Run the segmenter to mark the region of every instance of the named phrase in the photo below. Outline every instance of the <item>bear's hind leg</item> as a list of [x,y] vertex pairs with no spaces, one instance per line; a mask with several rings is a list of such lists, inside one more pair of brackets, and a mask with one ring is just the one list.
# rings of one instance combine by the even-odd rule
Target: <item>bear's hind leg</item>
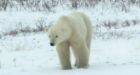
[[70,55],[69,44],[66,42],[64,42],[56,46],[58,55],[59,57],[62,68],[63,69],[71,69],[72,67],[71,68]]

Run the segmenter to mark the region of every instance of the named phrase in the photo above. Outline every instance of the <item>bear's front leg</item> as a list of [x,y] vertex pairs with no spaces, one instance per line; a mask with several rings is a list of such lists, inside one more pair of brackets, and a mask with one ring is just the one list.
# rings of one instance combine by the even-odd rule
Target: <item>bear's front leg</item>
[[57,52],[59,57],[62,68],[63,69],[71,69],[72,67],[71,68],[70,55],[69,44],[66,42],[62,42],[64,43],[60,43],[59,45],[56,45]]
[[88,65],[89,61],[89,51],[87,46],[85,42],[80,42],[80,44],[77,44],[73,43],[72,46],[74,54],[76,59],[75,66],[78,68],[84,68],[88,67],[89,63]]

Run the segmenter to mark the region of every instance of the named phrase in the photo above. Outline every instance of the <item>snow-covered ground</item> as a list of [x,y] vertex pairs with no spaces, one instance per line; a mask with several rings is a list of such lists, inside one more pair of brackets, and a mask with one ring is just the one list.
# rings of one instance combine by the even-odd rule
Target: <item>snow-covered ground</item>
[[[60,66],[55,49],[49,46],[49,42],[47,36],[47,34],[43,32],[35,34],[33,34],[24,36],[20,35],[16,37],[6,37],[0,40],[0,65],[1,63],[0,75],[46,75],[46,74],[53,75],[72,75],[70,74],[79,75],[77,74],[86,75],[84,74],[93,75],[103,75],[101,74],[108,75],[139,75],[140,73],[139,68],[140,70],[140,41],[140,37],[135,38],[131,39],[127,40],[129,39],[100,40],[92,40],[91,52],[90,61],[90,67],[87,69],[77,69],[75,68],[71,70],[62,70],[61,71]],[[74,63],[74,59],[72,57],[72,63]]]
[[[61,71],[59,62],[55,48],[49,46],[49,41],[47,35],[47,33],[42,31],[43,32],[30,33],[26,34],[22,33],[15,36],[3,36],[4,33],[9,31],[23,28],[27,26],[31,28],[35,28],[38,23],[44,24],[47,25],[49,21],[55,20],[55,17],[57,17],[63,14],[67,14],[69,12],[68,10],[64,11],[60,10],[60,11],[56,13],[36,12],[0,12],[0,75],[49,75],[72,75],[70,74],[77,75],[130,75],[139,75],[140,73],[140,39],[140,24],[138,23],[135,25],[131,25],[127,27],[121,27],[121,22],[128,20],[128,21],[135,20],[140,20],[140,9],[136,8],[137,7],[132,7],[130,12],[128,13],[122,12],[112,8],[113,9],[108,9],[108,7],[105,9],[100,10],[98,5],[93,9],[82,9],[78,10],[81,11],[89,15],[93,23],[93,29],[95,34],[93,34],[91,50],[90,59],[90,67],[86,69],[77,69],[73,67],[73,69],[71,70],[62,70]],[[118,22],[118,26],[117,29],[110,29],[100,26],[99,27],[98,29],[94,29],[97,25],[102,25],[102,23],[107,22],[109,21],[114,21]],[[74,59],[72,56],[72,63],[74,63]]]

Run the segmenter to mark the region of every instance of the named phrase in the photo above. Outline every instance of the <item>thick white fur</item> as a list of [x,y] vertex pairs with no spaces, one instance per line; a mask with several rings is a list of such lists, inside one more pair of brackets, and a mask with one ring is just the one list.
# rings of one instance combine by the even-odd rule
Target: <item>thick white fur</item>
[[92,34],[92,28],[91,23],[88,17],[84,14],[80,12],[72,12],[72,13],[66,16],[62,16],[56,21],[52,27],[50,27],[49,32],[48,30],[50,41],[50,42],[54,44],[55,46],[56,44],[56,47],[62,68],[63,69],[69,69],[73,68],[71,67],[70,56],[70,49],[69,49],[71,46],[76,60],[75,65],[78,68],[84,68],[88,66],[89,62],[90,46]]

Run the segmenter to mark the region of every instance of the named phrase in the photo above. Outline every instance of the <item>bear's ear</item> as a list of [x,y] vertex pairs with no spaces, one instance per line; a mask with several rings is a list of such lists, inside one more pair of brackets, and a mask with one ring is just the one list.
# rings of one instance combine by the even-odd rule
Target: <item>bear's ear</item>
[[44,29],[46,33],[47,32],[48,32],[49,29],[52,25],[53,27],[53,21],[50,22],[46,25]]

